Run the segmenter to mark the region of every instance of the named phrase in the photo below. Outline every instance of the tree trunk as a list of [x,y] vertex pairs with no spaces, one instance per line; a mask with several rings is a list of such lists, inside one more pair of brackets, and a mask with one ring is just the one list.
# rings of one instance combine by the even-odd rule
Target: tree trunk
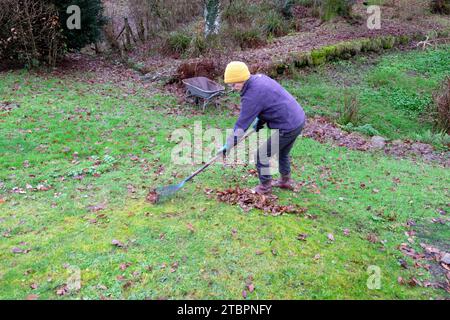
[[220,0],[205,0],[205,35],[207,37],[218,33],[220,29]]

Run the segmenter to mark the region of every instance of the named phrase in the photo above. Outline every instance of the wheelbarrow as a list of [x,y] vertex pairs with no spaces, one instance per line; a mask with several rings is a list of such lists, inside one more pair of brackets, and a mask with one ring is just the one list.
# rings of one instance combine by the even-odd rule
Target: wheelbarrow
[[203,112],[210,101],[214,98],[218,97],[220,95],[225,91],[225,87],[205,77],[196,77],[194,78],[185,79],[182,81],[186,88],[186,93],[187,97],[194,97],[195,101],[197,105],[199,104],[201,99],[203,100]]

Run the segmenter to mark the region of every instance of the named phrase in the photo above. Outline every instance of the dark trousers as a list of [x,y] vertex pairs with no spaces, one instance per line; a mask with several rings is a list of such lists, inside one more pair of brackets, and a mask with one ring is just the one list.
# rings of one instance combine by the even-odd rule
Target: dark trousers
[[288,132],[280,130],[278,133],[273,135],[258,149],[256,165],[259,177],[261,183],[269,182],[272,178],[270,174],[270,165],[269,161],[272,156],[278,153],[279,157],[279,171],[282,176],[290,175],[291,171],[290,160],[289,154],[297,138],[301,133],[304,127],[304,124],[297,128]]

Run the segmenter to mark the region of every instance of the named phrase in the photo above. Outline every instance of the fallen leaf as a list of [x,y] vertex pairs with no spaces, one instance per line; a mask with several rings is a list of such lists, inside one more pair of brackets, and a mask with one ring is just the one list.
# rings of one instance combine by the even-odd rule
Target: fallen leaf
[[308,236],[307,234],[300,234],[297,236],[297,240],[303,241],[307,241],[306,240]]
[[194,226],[190,223],[186,223],[188,224],[186,225],[189,230],[193,233],[195,232]]
[[106,205],[104,203],[100,204],[91,206],[88,206],[87,209],[92,212],[97,212],[103,210],[107,209],[106,208]]
[[120,264],[119,268],[123,271],[125,270],[133,264],[129,263],[123,263],[125,264]]
[[57,288],[56,294],[60,296],[63,296],[67,294],[68,292],[68,290],[67,285],[63,285],[63,286],[58,289]]
[[12,248],[11,252],[15,254],[19,254],[24,252],[23,250],[17,247],[13,247],[15,248]]
[[158,202],[159,198],[159,196],[156,190],[150,190],[146,197],[146,201],[150,202],[152,204],[156,204]]
[[371,233],[369,235],[368,233],[367,240],[372,243],[376,243],[380,241],[379,240],[377,236],[375,234]]
[[399,262],[401,266],[405,269],[408,269],[408,265],[406,261],[403,259],[399,259]]
[[118,240],[115,239],[111,241],[112,245],[119,247],[124,247],[125,245],[121,242]]

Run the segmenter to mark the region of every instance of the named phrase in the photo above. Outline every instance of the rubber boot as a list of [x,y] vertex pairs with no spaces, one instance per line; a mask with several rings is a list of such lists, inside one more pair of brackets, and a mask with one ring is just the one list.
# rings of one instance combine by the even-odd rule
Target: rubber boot
[[281,179],[278,179],[272,182],[272,186],[275,187],[283,189],[292,190],[293,190],[295,186],[295,182],[291,177],[291,175],[285,175],[287,176],[282,176]]
[[267,195],[272,193],[272,180],[269,181],[264,183],[259,184],[258,186],[253,189],[254,192],[261,195]]

